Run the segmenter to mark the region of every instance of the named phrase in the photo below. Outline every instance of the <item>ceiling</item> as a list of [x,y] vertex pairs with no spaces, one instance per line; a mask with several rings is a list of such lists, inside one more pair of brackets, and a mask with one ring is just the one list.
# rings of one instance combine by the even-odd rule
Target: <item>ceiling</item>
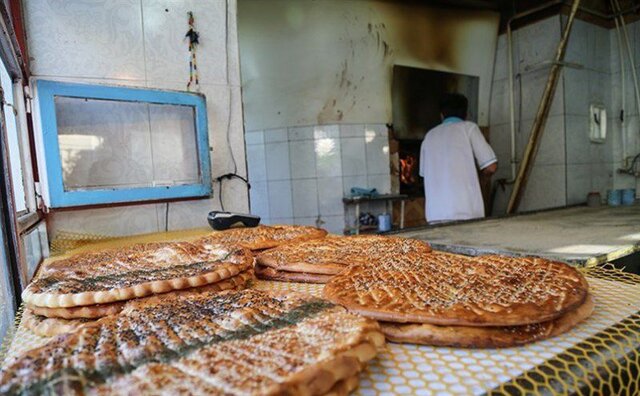
[[[501,14],[501,28],[505,26],[507,21],[514,15],[529,11],[551,3],[554,5],[523,18],[519,18],[515,26],[527,24],[554,14],[563,13],[568,13],[573,0],[472,0],[390,0],[412,2],[442,7],[496,11]],[[611,28],[615,26],[611,0],[582,0],[577,17],[601,26]],[[640,0],[617,0],[628,22],[640,19]]]

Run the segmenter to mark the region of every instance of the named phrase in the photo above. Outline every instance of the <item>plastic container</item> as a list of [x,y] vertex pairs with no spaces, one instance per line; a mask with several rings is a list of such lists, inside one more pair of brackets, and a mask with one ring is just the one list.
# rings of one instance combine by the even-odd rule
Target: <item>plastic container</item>
[[635,202],[636,191],[637,190],[629,188],[631,189],[623,189],[621,195],[621,203],[626,206],[631,205]]
[[386,213],[385,213],[378,215],[378,231],[381,232],[386,232],[391,230],[391,218],[390,214]]
[[608,190],[607,199],[607,204],[610,206],[620,206],[622,202],[622,190],[617,189],[615,190]]

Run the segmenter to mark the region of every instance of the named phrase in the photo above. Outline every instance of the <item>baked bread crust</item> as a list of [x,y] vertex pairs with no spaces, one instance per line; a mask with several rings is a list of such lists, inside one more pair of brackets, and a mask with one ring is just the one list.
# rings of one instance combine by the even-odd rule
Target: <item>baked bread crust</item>
[[319,239],[324,238],[327,234],[326,230],[310,226],[290,225],[274,225],[270,226],[262,225],[255,227],[245,227],[233,228],[223,231],[216,232],[199,240],[238,244],[253,251],[263,250],[276,247],[284,244],[295,243],[315,239]]
[[588,291],[588,283],[581,273],[569,265],[540,258],[516,258],[494,255],[470,257],[434,252],[428,255],[406,255],[389,258],[374,265],[354,265],[334,277],[326,284],[323,292],[326,299],[344,306],[353,312],[382,321],[406,323],[426,323],[443,325],[490,326],[518,326],[552,320],[576,308],[584,302]]
[[127,248],[80,254],[49,264],[29,285],[22,293],[23,300],[30,305],[53,308],[61,308],[110,303],[215,283],[236,275],[250,268],[254,259],[249,251],[237,245],[211,243],[206,241],[196,242],[172,242],[135,245]]
[[321,395],[329,392],[342,381],[354,377],[384,345],[384,337],[375,321],[348,313],[345,309],[320,299],[297,293],[275,293],[248,289],[236,292],[208,293],[156,296],[129,302],[121,312],[86,325],[73,332],[58,336],[41,347],[30,350],[12,360],[0,373],[0,393],[40,393],[76,390],[89,394],[141,394],[296,394]]
[[384,260],[397,255],[416,254],[425,254],[431,252],[431,248],[426,242],[413,239],[372,235],[358,235],[360,236],[331,237],[292,244],[287,244],[261,253],[256,256],[257,263],[280,271],[299,272],[317,274],[336,275],[350,265],[356,263],[366,264],[372,261]]
[[35,314],[31,309],[25,307],[22,317],[22,323],[26,328],[38,336],[43,337],[51,337],[70,332],[75,330],[87,324],[96,321],[91,319],[72,319],[50,318]]
[[[40,307],[28,304],[27,307],[33,314],[43,316],[49,318],[72,319],[95,319],[118,313],[125,307],[126,301],[103,304],[64,308],[56,308]],[[240,273],[237,275],[215,283],[203,286],[176,291],[175,293],[183,292],[188,293],[193,293],[213,291],[216,292],[233,289],[234,290],[240,290],[246,288],[251,281],[255,279],[253,270],[249,269]]]
[[526,344],[557,336],[568,331],[587,318],[592,314],[594,307],[594,298],[590,294],[583,304],[574,310],[568,312],[556,319],[550,321],[521,326],[496,327],[443,326],[427,324],[403,324],[388,322],[380,322],[382,331],[388,340],[393,342],[462,348],[507,348]]
[[255,270],[255,274],[259,279],[276,281],[291,282],[309,283],[322,284],[326,283],[334,276],[314,273],[279,271],[271,267],[264,266],[256,263]]

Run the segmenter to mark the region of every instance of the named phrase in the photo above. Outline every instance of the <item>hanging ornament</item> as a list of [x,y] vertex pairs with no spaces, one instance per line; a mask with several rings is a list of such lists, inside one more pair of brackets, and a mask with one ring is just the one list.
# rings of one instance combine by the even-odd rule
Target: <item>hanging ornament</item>
[[199,89],[199,83],[197,63],[196,54],[197,47],[199,43],[199,33],[195,30],[194,25],[194,17],[191,11],[188,14],[188,23],[189,29],[185,36],[189,42],[189,80],[187,84],[187,90],[190,91],[192,87],[197,86]]

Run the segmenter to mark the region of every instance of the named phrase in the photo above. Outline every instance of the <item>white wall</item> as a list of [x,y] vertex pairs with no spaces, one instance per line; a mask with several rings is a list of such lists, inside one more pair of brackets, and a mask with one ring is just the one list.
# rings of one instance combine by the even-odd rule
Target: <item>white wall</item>
[[[200,91],[207,97],[212,171],[214,177],[233,171],[231,150],[235,156],[239,174],[246,175],[246,168],[236,22],[236,0],[128,0],[106,1],[58,0],[30,0],[23,3],[32,74],[36,77],[81,82],[185,90],[188,79],[188,51],[184,36],[187,30],[187,11],[193,11],[197,29],[200,33],[200,45],[197,53],[200,78]],[[60,230],[111,235],[124,235],[165,230],[166,204],[144,204],[110,208],[93,209],[54,213],[50,217],[50,230],[54,234]],[[206,226],[206,213],[220,207],[217,194],[218,186],[214,183],[215,196],[211,199],[169,203],[168,229],[177,229]],[[241,180],[224,181],[223,195],[226,210],[248,211],[248,192]],[[228,132],[231,148],[227,143]]]
[[246,130],[261,130],[285,127],[322,125],[339,123],[362,124],[383,124],[391,121],[391,88],[392,68],[394,64],[480,76],[479,123],[488,126],[488,110],[494,54],[499,17],[497,13],[429,8],[424,5],[413,5],[374,0],[240,0],[238,4],[239,29]]
[[[611,62],[618,58],[613,49],[611,35],[616,32],[579,20],[575,20],[564,60],[572,65],[563,69],[538,152],[519,211],[536,210],[585,203],[588,192],[598,191],[604,199],[614,184],[615,170],[620,166],[619,149],[620,131],[617,117],[620,107],[615,98],[620,94],[612,73]],[[567,17],[554,16],[516,30],[513,34],[514,87],[516,119],[516,155],[519,166],[550,68],[548,62],[553,59]],[[499,169],[495,179],[510,179],[510,140],[507,51],[506,35],[502,35],[498,38],[491,102],[491,141],[499,160]],[[604,144],[594,143],[589,140],[589,105],[593,103],[604,104],[608,112],[608,134]],[[503,214],[512,188],[508,186],[505,191],[498,189],[494,206],[494,214]],[[637,123],[637,111],[627,110],[631,123]]]

